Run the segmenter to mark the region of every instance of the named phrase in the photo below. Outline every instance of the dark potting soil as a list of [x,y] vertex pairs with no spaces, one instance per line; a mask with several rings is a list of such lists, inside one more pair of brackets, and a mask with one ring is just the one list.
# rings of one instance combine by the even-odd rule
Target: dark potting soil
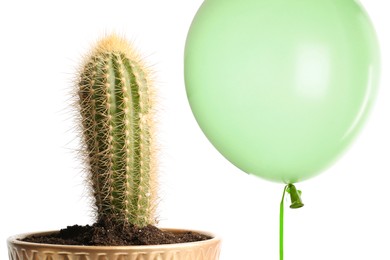
[[101,223],[96,223],[91,226],[89,225],[84,226],[74,225],[61,230],[57,233],[47,235],[35,236],[30,236],[23,239],[23,241],[30,242],[51,244],[74,245],[97,246],[112,246],[135,245],[149,245],[170,244],[192,242],[211,239],[211,237],[201,234],[193,232],[177,233],[173,233],[161,230],[154,226],[147,226],[143,228],[138,228],[131,225],[119,226],[109,222],[102,221]]

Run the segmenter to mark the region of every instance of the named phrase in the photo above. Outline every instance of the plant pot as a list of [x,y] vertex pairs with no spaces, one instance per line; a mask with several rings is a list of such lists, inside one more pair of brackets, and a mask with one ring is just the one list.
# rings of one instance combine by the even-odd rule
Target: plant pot
[[[9,260],[218,260],[219,258],[221,240],[212,234],[206,232],[194,231],[212,237],[211,239],[197,242],[172,244],[141,246],[90,246],[68,245],[41,244],[37,243],[26,242],[19,240],[28,236],[33,235],[49,234],[58,231],[50,231],[48,232],[22,234],[10,237],[7,241],[9,256]],[[186,232],[190,230],[170,229],[164,229],[174,233]]]

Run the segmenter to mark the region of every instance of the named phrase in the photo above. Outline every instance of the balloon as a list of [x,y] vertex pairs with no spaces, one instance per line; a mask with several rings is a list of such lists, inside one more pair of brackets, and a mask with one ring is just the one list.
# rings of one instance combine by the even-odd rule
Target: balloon
[[336,160],[349,145],[362,127],[375,96],[379,75],[379,55],[377,39],[372,24],[360,5],[355,0],[206,0],[199,9],[193,21],[187,37],[185,52],[185,83],[189,103],[199,125],[212,144],[232,163],[244,171],[272,181],[288,183],[298,182],[315,176]]

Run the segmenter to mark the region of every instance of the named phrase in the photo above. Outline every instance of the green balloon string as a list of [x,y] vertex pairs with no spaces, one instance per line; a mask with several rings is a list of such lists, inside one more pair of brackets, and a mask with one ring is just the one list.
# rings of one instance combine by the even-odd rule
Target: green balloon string
[[280,260],[284,260],[284,200],[286,191],[290,194],[291,202],[290,208],[300,208],[304,206],[304,204],[302,203],[300,195],[301,195],[301,191],[297,190],[293,184],[289,184],[285,186],[283,193],[282,199],[280,204],[280,208],[279,229],[279,250]]
[[284,231],[284,201],[285,193],[288,187],[288,185],[286,185],[284,189],[282,199],[280,205],[280,214],[279,233],[279,250],[280,260],[283,260],[284,256],[284,235],[283,237]]

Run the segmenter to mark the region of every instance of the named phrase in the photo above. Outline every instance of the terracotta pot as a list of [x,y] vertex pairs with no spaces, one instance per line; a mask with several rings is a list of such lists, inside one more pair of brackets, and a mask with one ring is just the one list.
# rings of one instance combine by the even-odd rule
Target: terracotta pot
[[[196,232],[208,235],[212,237],[212,239],[196,242],[175,244],[144,246],[95,246],[61,245],[55,245],[34,243],[19,241],[27,236],[52,233],[57,231],[51,231],[49,232],[22,234],[10,237],[7,242],[9,255],[9,260],[218,260],[219,258],[221,240],[212,234],[206,232],[194,231]],[[189,230],[169,229],[164,229],[175,233],[186,232]]]

